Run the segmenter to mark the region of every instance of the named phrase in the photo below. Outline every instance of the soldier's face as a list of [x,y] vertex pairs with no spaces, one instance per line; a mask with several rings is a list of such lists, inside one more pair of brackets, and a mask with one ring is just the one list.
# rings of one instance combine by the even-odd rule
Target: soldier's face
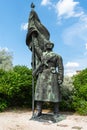
[[51,45],[50,43],[46,45],[47,50],[48,49],[52,49],[52,43]]

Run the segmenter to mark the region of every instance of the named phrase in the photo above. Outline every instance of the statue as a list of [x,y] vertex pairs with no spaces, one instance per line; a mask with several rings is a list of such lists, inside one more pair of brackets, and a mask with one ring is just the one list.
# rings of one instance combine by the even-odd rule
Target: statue
[[34,78],[35,76],[37,81],[35,89],[35,95],[34,92],[34,83],[32,83],[33,89],[33,96],[32,94],[33,100],[32,105],[33,117],[34,115],[34,101],[36,101],[36,106],[37,112],[35,116],[38,117],[42,115],[42,103],[45,102],[52,102],[54,105],[54,112],[53,110],[54,115],[58,115],[59,114],[59,110],[60,94],[60,87],[63,81],[63,61],[61,56],[57,54],[55,54],[52,50],[54,46],[54,45],[50,40],[50,34],[49,32],[42,23],[41,23],[39,18],[37,14],[34,10],[34,5],[32,2],[31,7],[32,9],[29,16],[28,29],[27,35],[26,38],[26,43],[29,48],[32,52],[32,78],[33,78],[32,82],[34,82]]

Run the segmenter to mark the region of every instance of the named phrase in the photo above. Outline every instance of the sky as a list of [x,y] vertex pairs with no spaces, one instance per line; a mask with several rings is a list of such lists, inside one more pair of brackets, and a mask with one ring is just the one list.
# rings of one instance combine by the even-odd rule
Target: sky
[[86,68],[87,68],[87,0],[36,0],[0,0],[0,50],[4,49],[12,53],[13,59],[13,65],[23,65],[27,66],[31,69],[31,52],[26,45],[26,41],[25,43],[26,38],[28,21],[29,15],[31,10],[30,6],[32,2],[35,4],[35,10],[37,13],[42,24],[49,30],[50,34],[50,40],[54,43],[54,47],[53,51],[56,53],[61,55],[63,59],[64,69],[65,76],[66,75],[71,76],[77,72],[75,71],[82,70]]

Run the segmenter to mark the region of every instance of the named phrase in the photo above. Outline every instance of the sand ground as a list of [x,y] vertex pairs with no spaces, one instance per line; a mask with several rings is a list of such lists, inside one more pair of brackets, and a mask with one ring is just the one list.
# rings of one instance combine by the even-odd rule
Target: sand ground
[[29,110],[11,110],[4,112],[0,113],[0,130],[87,130],[87,116],[82,116],[72,113],[60,113],[66,117],[66,118],[61,121],[60,121],[56,123],[52,123],[51,121],[47,122],[40,122],[32,120],[30,120],[32,116],[32,112]]

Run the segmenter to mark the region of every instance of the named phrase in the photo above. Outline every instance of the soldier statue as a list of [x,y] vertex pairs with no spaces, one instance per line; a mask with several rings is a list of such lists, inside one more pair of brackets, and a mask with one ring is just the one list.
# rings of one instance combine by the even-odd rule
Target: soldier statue
[[61,56],[53,52],[53,50],[54,44],[49,40],[50,36],[50,34],[49,32],[40,21],[38,16],[36,12],[34,10],[34,6],[32,3],[32,9],[30,13],[28,26],[28,30],[26,38],[26,43],[31,51],[32,51],[33,55],[33,57],[32,61],[33,67],[32,75],[34,78],[35,76],[37,81],[36,84],[35,91],[35,95],[33,95],[34,101],[36,101],[36,108],[37,112],[36,112],[35,116],[38,117],[42,115],[42,103],[45,102],[49,102],[53,103],[54,109],[53,113],[55,114],[53,115],[57,115],[59,114],[59,110],[60,94],[60,87],[63,81],[63,76],[64,72],[63,65],[63,61]]
[[[59,110],[60,94],[60,85],[62,84],[63,80],[63,66],[62,57],[59,55],[55,54],[52,50],[52,49],[54,45],[53,43],[49,43],[49,42],[45,44],[46,51],[44,52],[43,53],[41,57],[41,65],[39,65],[39,67],[38,71],[37,70],[38,75],[36,86],[35,93],[35,99],[37,102],[37,107],[36,105],[37,112],[37,116],[40,116],[42,113],[42,103],[45,102],[53,102],[54,110],[54,114],[58,115],[59,114]],[[39,71],[39,74],[38,72]]]

